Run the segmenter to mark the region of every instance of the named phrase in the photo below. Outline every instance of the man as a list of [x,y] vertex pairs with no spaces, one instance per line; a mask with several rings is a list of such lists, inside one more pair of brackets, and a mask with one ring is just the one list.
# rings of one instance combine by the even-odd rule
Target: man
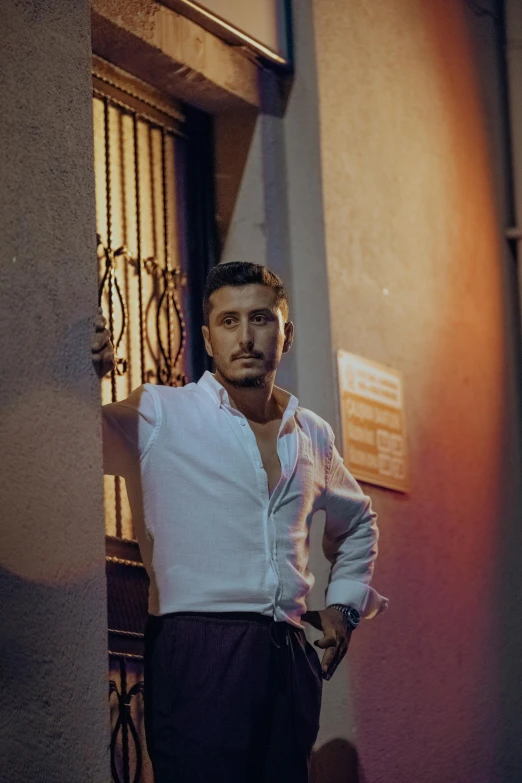
[[[198,382],[179,388],[144,384],[123,401],[103,406],[105,473],[124,476],[142,557],[150,577],[149,616],[145,636],[145,717],[147,744],[157,783],[284,783],[305,783],[319,724],[322,678],[329,679],[344,656],[361,615],[370,618],[386,608],[388,602],[369,585],[377,549],[376,515],[335,448],[332,428],[314,413],[299,406],[296,397],[273,384],[281,358],[291,347],[294,329],[289,317],[288,297],[280,278],[261,265],[235,262],[216,266],[208,276],[203,300],[205,348],[214,361],[215,373],[206,372]],[[324,552],[332,565],[325,610],[307,613],[305,599],[315,580],[307,568],[310,526],[314,512],[325,510]],[[100,375],[111,369],[114,355],[101,314],[91,348]],[[303,619],[324,632],[315,645],[325,650],[321,662],[304,635]]]

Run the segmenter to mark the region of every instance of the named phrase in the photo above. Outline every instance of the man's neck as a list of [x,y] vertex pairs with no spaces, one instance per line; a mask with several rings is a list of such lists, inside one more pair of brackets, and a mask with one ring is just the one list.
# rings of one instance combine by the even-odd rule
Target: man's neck
[[261,424],[266,423],[275,419],[281,419],[283,411],[276,401],[273,395],[274,378],[264,386],[259,388],[251,387],[238,387],[231,384],[216,371],[215,378],[227,391],[231,405],[242,413],[247,419]]

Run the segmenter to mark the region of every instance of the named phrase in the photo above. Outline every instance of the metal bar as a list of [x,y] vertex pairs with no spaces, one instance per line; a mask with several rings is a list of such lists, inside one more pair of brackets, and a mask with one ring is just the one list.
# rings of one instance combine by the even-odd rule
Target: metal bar
[[[105,152],[105,175],[106,197],[107,235],[106,262],[111,264],[108,276],[109,329],[111,334],[111,338],[114,339],[113,285],[114,270],[112,266],[112,212],[110,135],[109,104],[109,98],[104,96],[104,130]],[[121,538],[122,532],[121,493],[120,479],[117,475],[114,479],[115,493],[115,506],[116,534]],[[112,402],[116,401],[117,394],[116,387],[116,371],[114,367],[111,373],[111,396]]]
[[108,96],[101,90],[93,88],[93,95],[104,100],[107,98],[112,106],[116,107],[123,113],[133,116],[134,113],[138,113],[141,118],[146,121],[150,127],[159,130],[165,126],[168,130],[170,132],[180,138],[186,138],[185,134],[177,127],[169,123],[164,123],[160,120],[149,115],[144,111],[137,111],[116,98],[112,96]]
[[118,699],[118,717],[114,728],[111,734],[110,751],[110,763],[112,780],[116,783],[121,783],[120,777],[119,777],[116,765],[116,754],[117,738],[121,724],[121,713],[119,705],[119,695],[116,689],[115,691]]
[[161,365],[161,358],[158,357],[159,362],[158,367],[158,380],[163,384],[167,384],[170,378],[170,366],[169,359],[161,338],[161,333],[160,318],[164,300],[167,296],[167,276],[165,271],[163,270],[164,289],[159,300],[156,313],[156,329],[159,348],[164,360],[164,365]]
[[133,120],[134,163],[134,167],[136,210],[136,218],[137,234],[136,238],[137,246],[137,264],[138,286],[140,356],[140,368],[141,384],[145,383],[145,365],[144,346],[143,323],[143,297],[142,264],[141,229],[141,208],[139,154],[138,121],[138,115],[134,113]]
[[116,658],[123,658],[131,660],[143,661],[143,655],[119,652],[109,650],[108,652],[109,656]]
[[[106,260],[111,266],[108,277],[109,319],[109,330],[114,341],[114,310],[112,296],[114,269],[112,265],[112,204],[111,181],[111,144],[109,114],[109,100],[106,96],[103,101],[104,115],[105,157],[105,194],[107,209],[107,239]],[[122,531],[121,516],[121,493],[120,476],[114,476],[114,499],[116,523],[116,535],[121,538]],[[111,373],[111,394],[112,402],[116,402],[116,371],[114,367]]]
[[121,538],[122,536],[122,513],[121,490],[121,479],[118,475],[114,477],[115,485],[115,513],[116,531],[116,535]]
[[[149,152],[150,182],[151,194],[151,213],[152,225],[153,255],[154,259],[158,258],[157,214],[156,205],[154,158],[154,150],[152,129],[150,124],[148,128]],[[164,289],[157,303],[156,316],[156,327],[159,352],[166,360],[164,348],[162,344],[159,326],[160,315],[165,289]],[[157,355],[157,378],[159,383],[164,383],[161,356]]]
[[128,700],[129,708],[128,719],[131,736],[134,743],[136,764],[135,770],[135,774],[133,779],[133,783],[139,783],[141,777],[143,758],[141,743],[138,733],[130,708],[133,698],[144,693],[144,682],[141,680],[133,685],[128,692]]
[[[159,108],[137,96],[131,95],[136,101],[136,106],[131,106],[123,100],[117,98],[113,95],[108,95],[110,102],[119,108],[124,112],[129,114],[138,113],[152,125],[159,128],[164,124],[171,131],[181,138],[186,137],[180,127],[184,120],[177,117],[170,117],[163,109]],[[93,96],[103,98],[108,96],[105,91],[94,86],[93,89]],[[96,76],[95,78],[121,92],[120,88],[115,85],[111,82]],[[147,105],[159,113],[157,115],[147,113]],[[161,115],[164,115],[165,119],[160,119]],[[174,122],[170,122],[169,119],[174,119]]]
[[[120,187],[122,240],[121,259],[119,253],[114,254],[120,262],[121,272],[123,278],[124,296],[120,295],[123,317],[122,329],[120,341],[124,334],[127,322],[126,303],[132,302],[129,279],[130,271],[128,261],[129,256],[128,245],[128,223],[126,191],[127,190],[125,156],[125,132],[124,119],[127,114],[119,110],[118,115],[119,147],[120,171],[119,170]],[[123,364],[123,372],[127,372],[127,385],[128,393],[132,393],[132,343],[129,335],[126,342],[126,360]]]
[[127,209],[125,196],[126,188],[126,168],[124,164],[125,149],[124,128],[123,122],[124,116],[123,112],[119,112],[118,119],[119,142],[120,150],[120,177],[121,199],[121,215],[122,231],[123,245],[128,247],[128,232]]
[[152,129],[149,123],[148,128],[149,156],[150,179],[151,199],[151,210],[152,228],[153,254],[154,258],[157,258],[157,235],[156,212],[155,185],[154,158],[153,149]]
[[[104,99],[104,130],[105,152],[105,173],[106,207],[107,231],[106,260],[107,264],[111,265],[108,276],[108,298],[109,320],[109,327],[112,339],[114,338],[114,321],[112,289],[113,285],[112,252],[112,201],[111,178],[110,126],[109,113],[109,100],[106,96]],[[114,368],[111,373],[111,389],[112,401],[116,402],[116,374]]]
[[[176,378],[184,383],[185,374],[182,371],[181,362],[185,348],[186,338],[186,326],[183,312],[183,308],[177,293],[176,286],[178,285],[181,287],[184,283],[181,265],[171,274],[176,274],[178,277],[172,277],[172,303],[178,321],[179,329],[179,346],[176,355],[172,360],[172,372],[179,365]],[[173,146],[174,170],[176,175],[176,169],[177,157],[175,140],[172,139]],[[178,257],[178,264],[180,262]]]
[[[110,562],[128,566],[137,567],[143,568],[144,567],[142,563],[135,561],[123,559],[115,556],[106,556],[106,562]],[[121,538],[121,536],[118,537]]]
[[105,95],[104,100],[104,128],[105,150],[105,173],[107,220],[107,248],[109,252],[112,250],[112,234],[111,193],[110,152],[110,135],[109,112],[109,99]]
[[94,55],[93,60],[93,69],[94,88],[96,91],[98,81],[102,84],[97,88],[105,93],[112,87],[110,94],[112,98],[115,94],[123,101],[129,101],[129,107],[141,114],[142,109],[136,109],[135,103],[143,104],[143,108],[149,107],[163,116],[167,125],[173,120],[176,124],[183,124],[185,120],[184,113],[180,102],[156,89],[151,85],[124,71],[106,60]]
[[167,335],[168,345],[167,349],[168,361],[168,381],[170,381],[173,367],[172,364],[172,335],[171,314],[170,310],[171,306],[171,302],[170,289],[172,285],[172,279],[169,273],[171,265],[170,260],[169,231],[169,222],[167,192],[166,157],[166,131],[163,126],[161,133],[162,133],[161,158],[162,180],[162,186],[164,235],[163,239],[164,243],[164,267],[167,273],[165,279],[165,285],[167,286],[166,307],[167,329]]
[[138,112],[142,118],[146,120],[153,127],[160,129],[164,125],[173,133],[180,136],[180,138],[184,138],[184,134],[180,131],[179,131],[177,126],[168,122],[164,122],[156,117],[147,114],[145,110],[138,111],[113,95],[107,95],[107,93],[100,89],[97,89],[94,85],[93,90],[93,94],[95,97],[103,99],[108,98],[111,104],[119,109],[121,113],[124,113],[130,116]]
[[[136,763],[135,776],[134,774],[133,783],[139,783],[141,777],[143,761],[141,744],[137,730],[131,715],[129,713],[129,728],[135,745]],[[142,692],[141,688],[139,692]]]
[[123,777],[124,783],[130,783],[129,743],[128,738],[129,727],[128,726],[129,711],[130,705],[127,698],[126,659],[120,659],[120,707],[122,734],[122,755]]

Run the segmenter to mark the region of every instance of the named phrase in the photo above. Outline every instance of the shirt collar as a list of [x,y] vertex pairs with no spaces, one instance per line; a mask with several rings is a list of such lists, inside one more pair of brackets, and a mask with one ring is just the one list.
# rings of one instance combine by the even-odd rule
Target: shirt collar
[[197,384],[200,388],[204,389],[211,397],[218,406],[222,404],[229,404],[229,400],[228,393],[224,387],[217,381],[213,373],[207,370],[204,373]]
[[[204,389],[212,398],[218,406],[225,405],[230,405],[229,395],[226,389],[224,388],[210,371],[205,371],[197,385]],[[278,404],[283,410],[283,423],[294,415],[299,403],[297,398],[287,391],[274,385],[273,390],[273,396]]]

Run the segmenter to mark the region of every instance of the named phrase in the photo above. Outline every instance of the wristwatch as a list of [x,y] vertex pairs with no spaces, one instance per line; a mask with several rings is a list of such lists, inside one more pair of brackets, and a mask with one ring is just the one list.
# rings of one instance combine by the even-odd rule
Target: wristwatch
[[334,608],[338,610],[342,613],[344,620],[347,626],[353,630],[359,625],[360,621],[360,613],[354,608],[346,605],[340,604],[333,604],[327,608]]

